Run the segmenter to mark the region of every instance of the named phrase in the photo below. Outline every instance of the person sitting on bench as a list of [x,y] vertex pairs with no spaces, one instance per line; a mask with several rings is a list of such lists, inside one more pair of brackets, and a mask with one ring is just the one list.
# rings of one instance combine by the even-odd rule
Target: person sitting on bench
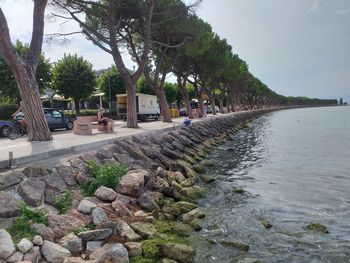
[[98,123],[98,124],[103,125],[106,127],[107,132],[112,132],[113,130],[113,126],[112,122],[108,117],[107,119],[104,115],[105,111],[103,108],[101,108],[98,113],[97,119]]

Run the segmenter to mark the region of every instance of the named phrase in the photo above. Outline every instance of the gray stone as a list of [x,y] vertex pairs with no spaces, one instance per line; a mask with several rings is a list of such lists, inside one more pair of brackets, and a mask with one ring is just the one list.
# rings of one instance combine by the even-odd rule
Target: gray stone
[[187,213],[196,208],[197,208],[197,205],[189,202],[184,201],[180,201],[176,203],[173,206],[179,209],[182,214]]
[[86,253],[89,254],[90,254],[96,250],[102,247],[102,245],[103,241],[88,241],[86,244]]
[[122,237],[128,242],[130,242],[139,241],[141,238],[141,236],[135,233],[135,232],[126,222],[122,220],[118,220],[117,223],[116,230],[117,234],[118,234]]
[[41,260],[42,258],[40,250],[40,247],[36,246],[34,246],[29,252],[24,255],[23,261],[35,263],[39,263],[44,262]]
[[85,231],[79,233],[78,236],[85,241],[103,240],[109,238],[112,234],[113,233],[112,229],[108,228],[104,229],[100,229]]
[[132,211],[125,205],[126,204],[120,201],[116,200],[112,203],[112,207],[113,207],[115,211],[115,215],[121,217],[128,216],[132,216]]
[[45,190],[45,194],[44,199],[45,203],[52,206],[55,206],[55,202],[56,198],[62,194],[62,192],[56,190],[51,188],[46,188]]
[[33,243],[27,239],[25,238],[23,238],[17,245],[18,250],[22,252],[22,253],[26,253],[33,247]]
[[135,242],[126,242],[124,245],[127,249],[129,253],[129,256],[132,257],[141,256],[142,254],[142,247],[141,243]]
[[64,181],[60,175],[58,173],[54,172],[55,173],[50,173],[40,178],[40,180],[41,180],[46,183],[46,187],[53,190],[57,191],[62,192],[67,189],[67,187]]
[[181,263],[190,263],[194,262],[195,252],[195,251],[192,247],[182,244],[171,243],[167,243],[167,244],[161,246],[161,248],[162,254],[169,258],[177,261]]
[[142,194],[138,200],[138,204],[139,204],[141,208],[145,209],[147,211],[153,211],[158,210],[160,209],[156,202],[156,201],[153,200],[151,196],[148,192],[146,192]]
[[103,222],[108,220],[108,218],[107,214],[104,209],[103,209],[99,207],[98,207],[93,210],[91,216],[92,214],[92,219],[94,224],[97,225],[98,225]]
[[[203,195],[205,191],[204,189],[198,186],[193,186],[191,187],[185,187],[180,190],[180,194],[185,195],[186,197],[193,198],[191,199],[197,198]],[[188,178],[186,181],[189,180]],[[190,179],[192,179],[191,177]]]
[[158,177],[165,178],[166,172],[166,170],[164,168],[160,167],[158,167],[156,171],[156,176]]
[[177,261],[175,260],[170,259],[166,258],[162,259],[161,263],[177,263]]
[[128,251],[127,250],[122,244],[107,244],[93,252],[90,256],[90,260],[94,260],[97,263],[113,262],[114,263],[129,263]]
[[82,239],[77,236],[73,233],[71,233],[63,237],[59,240],[58,244],[67,249],[74,255],[78,254],[79,253],[83,250],[82,243]]
[[145,176],[148,176],[148,171],[139,169],[140,170],[132,170],[128,172],[125,176],[123,176],[117,188],[117,192],[121,194],[124,194],[129,196],[138,197],[143,193],[143,189],[145,180]]
[[0,229],[0,259],[4,259],[5,260],[12,255],[15,251],[15,247],[12,240],[11,236],[6,230]]
[[101,186],[95,192],[95,196],[100,199],[104,201],[113,201],[116,197],[117,193],[112,189],[107,187]]
[[188,223],[189,224],[194,220],[198,218],[203,218],[205,217],[205,213],[203,211],[198,208],[196,208],[185,214],[183,214],[182,219],[184,223]]
[[25,255],[21,252],[18,251],[16,252],[10,257],[6,260],[6,262],[13,263],[17,262],[22,261],[22,260],[24,256]]
[[71,253],[65,248],[64,248],[61,246],[52,242],[48,241],[45,240],[43,245],[41,248],[41,253],[45,258],[48,261],[54,263],[60,263],[64,262],[64,259],[71,256]]
[[96,208],[97,207],[96,204],[86,199],[82,199],[84,200],[81,200],[78,207],[78,211],[85,214],[90,214],[92,210]]
[[130,224],[131,228],[138,234],[142,236],[143,238],[147,238],[147,239],[154,236],[157,232],[157,231],[153,224],[144,222],[134,222]]
[[76,186],[77,182],[76,178],[74,174],[74,172],[72,168],[68,166],[64,166],[62,165],[57,167],[56,166],[57,171],[61,176],[67,186]]
[[48,215],[49,225],[53,230],[55,234],[55,239],[60,238],[72,232],[77,229],[85,226],[85,222],[83,220],[71,215]]
[[[43,239],[40,235],[36,235],[35,237],[34,235],[33,241],[32,241],[34,245],[40,246],[43,245]],[[49,241],[51,241],[50,239]]]
[[15,217],[20,215],[20,208],[18,202],[13,196],[6,192],[0,191],[0,218],[6,218]]
[[63,263],[94,263],[94,261],[86,260],[85,260],[80,257],[68,257],[70,258],[66,258]]
[[235,248],[239,250],[245,251],[249,251],[249,245],[244,243],[240,241],[234,240],[220,240],[220,242],[222,245],[229,246]]
[[48,172],[47,168],[38,164],[34,164],[34,165],[29,166],[24,169],[23,172],[28,178],[37,178],[45,175],[49,173]]
[[137,199],[127,196],[117,193],[115,200],[116,201],[120,201],[128,205],[133,205],[137,204]]
[[[53,229],[43,224],[40,224],[36,223],[31,226],[42,238],[46,240],[53,241],[55,236]],[[38,245],[40,244],[35,244]]]
[[20,183],[24,178],[24,174],[22,172],[16,171],[8,171],[10,172],[1,173],[0,176],[0,191],[15,185]]
[[18,188],[18,192],[26,203],[32,206],[39,206],[42,202],[44,194],[45,188],[45,183],[38,179],[32,178],[30,178],[20,183]]

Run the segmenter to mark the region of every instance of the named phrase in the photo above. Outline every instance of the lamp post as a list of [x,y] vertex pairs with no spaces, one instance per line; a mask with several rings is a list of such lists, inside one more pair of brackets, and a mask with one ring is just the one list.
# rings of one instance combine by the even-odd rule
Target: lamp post
[[110,117],[112,117],[112,108],[111,93],[111,76],[109,76],[109,103],[110,113]]

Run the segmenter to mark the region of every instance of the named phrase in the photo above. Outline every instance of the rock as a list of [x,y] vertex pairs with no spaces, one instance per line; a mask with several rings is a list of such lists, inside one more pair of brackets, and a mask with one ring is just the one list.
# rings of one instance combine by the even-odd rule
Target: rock
[[10,172],[1,173],[0,176],[0,191],[8,188],[15,185],[20,183],[24,178],[24,174],[22,172],[16,171],[8,171]]
[[66,214],[68,215],[76,218],[82,221],[83,223],[84,221],[84,225],[87,225],[92,223],[92,219],[90,215],[83,214],[74,209],[72,209]]
[[177,149],[176,151],[172,150],[165,146],[162,146],[161,149],[160,153],[167,157],[168,157],[173,160],[176,159],[181,159],[182,156],[180,152]]
[[40,180],[41,180],[46,183],[46,187],[53,190],[60,192],[66,191],[67,187],[64,181],[60,175],[58,173],[54,172],[55,173],[50,173],[40,178]]
[[197,205],[189,202],[184,201],[180,201],[178,202],[173,205],[174,207],[179,209],[182,214],[187,213],[196,208],[197,208]]
[[45,183],[38,179],[32,178],[30,178],[20,183],[18,188],[18,192],[26,203],[32,206],[39,206],[42,202],[44,194],[45,188]]
[[104,209],[103,209],[99,207],[98,207],[93,210],[91,216],[92,214],[92,219],[94,224],[97,225],[98,225],[103,222],[108,220],[108,218],[107,214]]
[[97,207],[96,204],[86,199],[82,199],[84,200],[81,200],[78,207],[78,211],[85,214],[90,214],[92,210],[96,208]]
[[85,231],[79,233],[78,235],[82,240],[87,241],[102,240],[106,239],[111,236],[113,232],[112,229],[108,228],[104,228],[106,229],[100,229]]
[[166,170],[164,168],[160,167],[158,167],[156,171],[156,176],[158,177],[165,178],[166,172]]
[[179,200],[183,197],[182,196],[176,188],[172,187],[165,187],[162,192],[163,192],[164,195],[170,197],[174,198],[175,200]]
[[5,260],[9,257],[16,251],[11,236],[6,230],[2,229],[0,229],[0,259],[4,259]]
[[260,218],[260,221],[263,226],[267,229],[268,229],[272,228],[272,224],[270,222],[263,218]]
[[70,258],[66,258],[63,263],[94,263],[94,261],[86,260],[85,260],[80,257],[68,257]]
[[72,255],[76,255],[81,252],[83,248],[82,245],[82,239],[75,235],[74,233],[70,233],[59,240],[58,244],[63,247],[70,251]]
[[138,204],[139,204],[141,208],[145,209],[147,211],[155,211],[160,209],[156,202],[154,201],[148,192],[146,192],[142,194],[138,200]]
[[149,216],[149,214],[142,210],[139,210],[135,212],[134,215],[136,217],[145,217]]
[[206,171],[204,166],[200,164],[195,164],[197,165],[193,165],[192,167],[195,172],[200,173],[205,173],[205,171]]
[[37,178],[45,175],[49,173],[48,172],[47,168],[38,164],[34,164],[34,165],[29,166],[24,169],[23,172],[24,173],[26,177],[31,178]]
[[[35,235],[37,236],[34,236],[32,243],[35,245],[41,246],[42,244],[43,246],[43,240],[41,236],[39,235]],[[50,239],[49,241],[51,241]]]
[[199,219],[195,219],[189,223],[192,228],[196,231],[200,231],[202,228],[202,227],[201,223]]
[[181,183],[186,180],[186,177],[179,171],[175,172],[174,171],[174,176],[177,182],[180,183]]
[[182,244],[170,243],[168,243],[161,246],[161,248],[162,254],[181,263],[190,263],[194,262],[195,252],[195,251],[192,247]]
[[182,219],[184,223],[190,223],[195,219],[199,218],[203,218],[205,217],[205,213],[201,210],[198,208],[196,208],[185,214],[183,214]]
[[148,171],[139,169],[137,170],[133,170],[129,171],[126,175],[122,177],[117,188],[117,192],[121,194],[123,194],[134,197],[138,197],[143,193],[143,189],[145,180],[145,177],[149,175]]
[[128,242],[124,244],[124,245],[128,251],[129,252],[129,256],[132,257],[141,256],[142,254],[142,247],[141,243],[135,242]]
[[128,205],[133,205],[137,204],[137,199],[127,196],[117,193],[115,200],[116,201],[120,201]]
[[25,254],[23,260],[26,261],[34,263],[40,263],[42,258],[40,250],[40,247],[36,246],[34,246],[29,252]]
[[101,186],[95,192],[95,196],[100,199],[104,201],[113,201],[116,197],[117,193],[112,189],[107,187]]
[[180,190],[180,194],[181,194],[192,199],[198,198],[199,197],[203,195],[205,191],[204,189],[198,186],[194,186],[190,187],[185,187]]
[[172,227],[173,232],[180,236],[186,237],[190,236],[193,231],[193,228],[188,224],[178,223],[177,222],[173,228]]
[[161,263],[177,263],[177,261],[171,259],[165,258],[163,259],[162,259]]
[[128,251],[127,250],[122,244],[116,243],[118,244],[107,244],[91,253],[90,258],[89,256],[90,260],[94,260],[95,263],[103,263],[107,262],[116,263],[129,263]]
[[46,204],[53,206],[55,206],[55,202],[56,198],[62,194],[62,192],[56,190],[51,188],[47,188],[46,190],[45,188],[45,195],[44,200]]
[[147,239],[154,236],[157,232],[157,231],[153,224],[149,223],[141,222],[134,222],[130,224],[131,228],[138,234],[142,236],[142,237]]
[[135,233],[135,232],[127,223],[122,220],[118,220],[117,223],[116,230],[117,234],[118,234],[122,237],[128,242],[130,242],[139,241],[141,238],[141,236]]
[[112,203],[112,207],[114,208],[116,216],[122,217],[127,216],[132,216],[132,211],[125,205],[126,204],[120,201],[116,200]]
[[27,253],[33,246],[33,243],[27,239],[25,238],[23,238],[17,245],[18,250],[23,253]]
[[206,183],[210,183],[215,181],[216,179],[213,177],[208,175],[204,175],[200,177],[204,180],[202,181],[205,181]]
[[215,163],[212,161],[208,160],[204,160],[202,163],[203,166],[207,167],[211,167],[215,166]]
[[258,259],[254,258],[243,258],[239,257],[241,258],[237,258],[235,262],[238,263],[260,263],[260,261]]
[[90,254],[96,250],[102,247],[102,243],[104,242],[100,241],[88,241],[86,244],[86,253],[89,254]]
[[15,217],[20,215],[20,208],[17,200],[10,194],[6,192],[0,191],[0,218],[6,218]]
[[223,245],[229,246],[235,248],[239,250],[245,251],[249,251],[249,245],[246,244],[242,242],[233,240],[222,240],[219,242]]
[[[43,224],[34,223],[34,224],[30,226],[38,233],[38,235],[42,237],[42,239],[48,240],[49,241],[53,241],[55,236],[53,229]],[[37,245],[39,245],[38,243]],[[33,241],[34,243],[34,240]]]
[[18,262],[23,260],[24,254],[21,252],[18,251],[13,254],[12,255],[12,256],[7,259],[6,262],[8,262],[13,263]]
[[68,166],[61,165],[56,167],[57,171],[61,177],[64,181],[67,186],[75,186],[77,185],[77,181],[73,170],[72,168]]
[[49,225],[53,230],[55,234],[55,238],[60,238],[79,228],[84,227],[85,225],[84,221],[81,220],[76,217],[68,215],[49,215],[48,217],[49,223]]
[[43,245],[41,248],[41,253],[47,261],[54,263],[60,263],[64,262],[65,258],[71,256],[71,253],[65,248],[64,248],[61,246],[52,242],[45,240]]
[[182,187],[192,187],[196,182],[195,178],[191,177],[187,179],[180,184]]
[[313,222],[309,224],[306,227],[307,230],[315,231],[317,232],[324,233],[328,234],[329,232],[326,226],[323,225],[319,223],[315,223]]

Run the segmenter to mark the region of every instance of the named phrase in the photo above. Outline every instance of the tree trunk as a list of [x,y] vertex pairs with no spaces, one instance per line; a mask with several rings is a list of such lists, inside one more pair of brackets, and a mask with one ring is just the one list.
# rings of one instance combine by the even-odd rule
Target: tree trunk
[[80,114],[80,101],[76,100],[74,102],[75,106],[76,116],[79,116]]
[[211,104],[213,115],[214,115],[218,114],[216,113],[215,104],[215,98],[213,94],[211,97],[210,95]]
[[162,88],[156,88],[155,90],[157,95],[159,99],[160,106],[161,112],[162,117],[163,115],[163,122],[172,123],[172,120],[168,109],[169,109],[168,103],[167,100],[164,89]]
[[28,141],[45,141],[52,140],[52,137],[48,127],[46,119],[43,112],[42,107],[38,85],[36,81],[35,75],[30,67],[27,67],[21,64],[17,67],[13,67],[17,69],[13,71],[15,76],[22,100],[22,103],[26,120],[28,125],[27,129],[28,137]]
[[190,105],[190,100],[189,95],[185,87],[186,82],[185,80],[183,84],[180,77],[178,75],[177,79],[178,83],[178,87],[181,94],[183,98],[185,105],[188,117],[191,118],[193,118],[192,111]]
[[220,113],[222,113],[223,115],[224,111],[223,106],[224,108],[223,104],[223,100],[221,97],[219,100]]
[[203,94],[199,93],[198,100],[198,106],[200,111],[200,115],[202,115],[199,117],[203,117],[204,115],[204,105],[202,95]]
[[127,127],[130,128],[138,128],[137,118],[136,103],[136,83],[133,82],[129,80],[125,82],[126,86],[127,96]]

